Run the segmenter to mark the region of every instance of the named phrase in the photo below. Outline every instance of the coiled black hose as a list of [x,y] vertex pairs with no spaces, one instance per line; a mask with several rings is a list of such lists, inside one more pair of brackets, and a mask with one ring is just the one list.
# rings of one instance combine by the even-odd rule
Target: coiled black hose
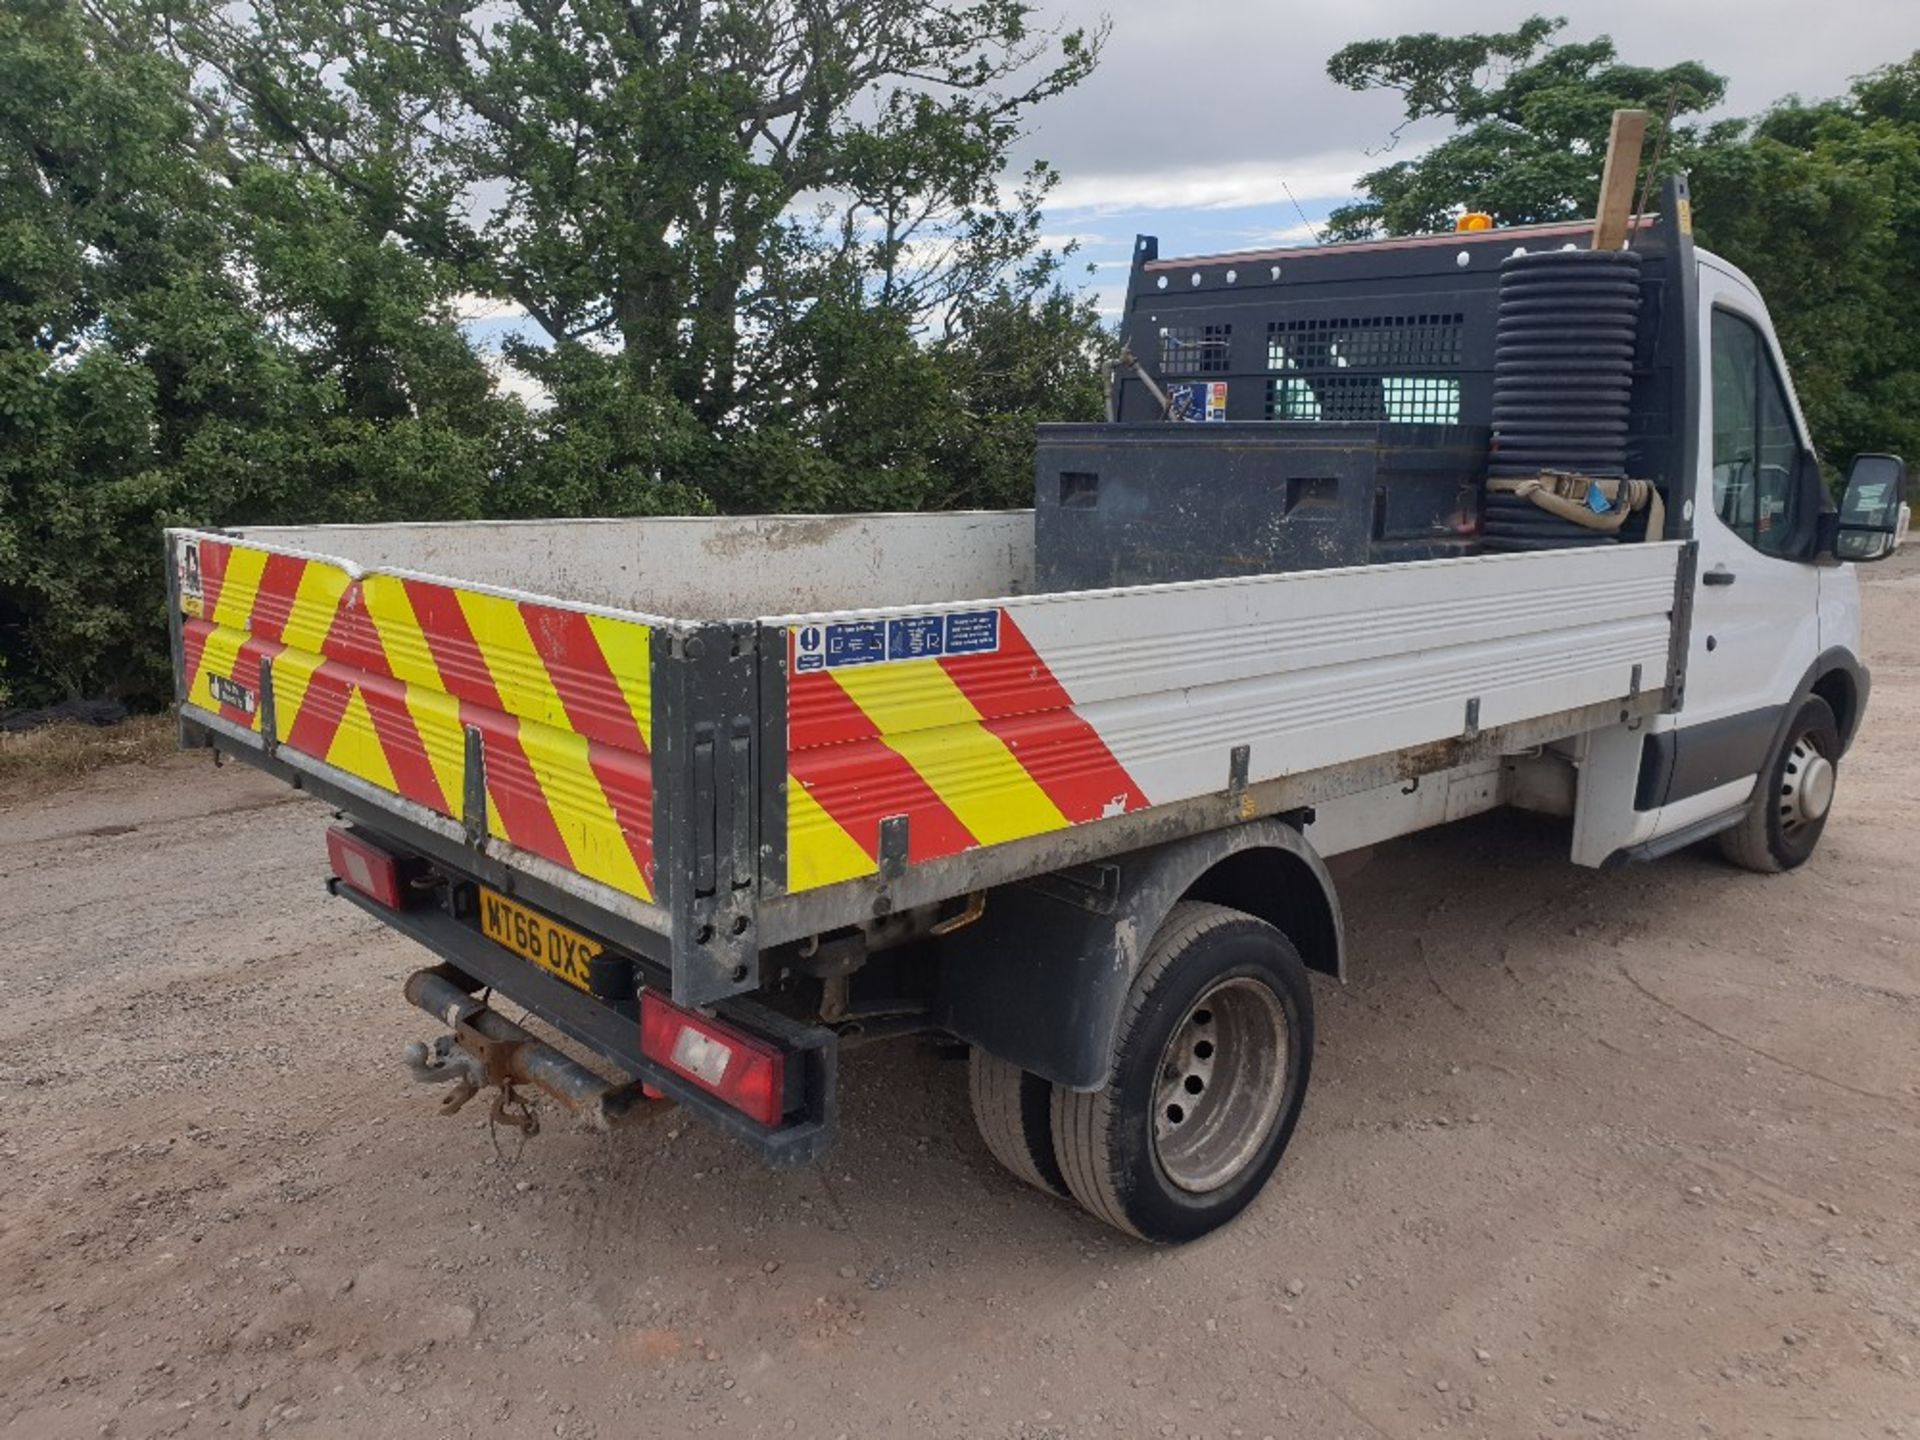
[[[1501,266],[1495,349],[1490,477],[1528,477],[1555,470],[1603,478],[1625,477],[1639,308],[1641,256],[1631,251],[1549,250],[1511,256]],[[1539,549],[1613,542],[1614,538],[1547,514],[1522,497],[1489,493],[1482,536],[1499,549]]]

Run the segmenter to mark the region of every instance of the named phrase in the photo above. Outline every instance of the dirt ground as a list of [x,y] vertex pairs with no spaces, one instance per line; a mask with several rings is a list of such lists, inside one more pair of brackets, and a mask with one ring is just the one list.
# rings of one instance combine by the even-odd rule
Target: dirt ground
[[492,1144],[478,1106],[450,1121],[399,1066],[401,1045],[432,1028],[399,994],[419,954],[321,890],[323,810],[253,773],[191,757],[113,769],[0,814],[0,1434],[25,1437],[207,1435],[580,1437],[730,1435],[1006,1437],[1920,1436],[1920,750],[1920,556],[1869,572],[1871,708],[1819,856],[1793,876],[1756,878],[1695,853],[1612,874],[1573,869],[1561,825],[1514,814],[1398,842],[1346,884],[1354,978],[1318,986],[1320,1057],[1304,1120],[1277,1179],[1238,1224],[1179,1252],[1135,1246],[999,1173],[970,1126],[963,1065],[916,1041],[848,1056],[843,1137],[826,1166],[779,1175],[670,1109],[611,1139],[552,1125],[524,1148]]

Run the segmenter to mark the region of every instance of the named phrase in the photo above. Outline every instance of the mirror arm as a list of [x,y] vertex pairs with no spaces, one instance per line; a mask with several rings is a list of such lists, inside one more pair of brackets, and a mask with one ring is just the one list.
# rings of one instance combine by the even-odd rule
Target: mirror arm
[[1812,559],[1825,553],[1830,543],[1830,522],[1837,525],[1838,513],[1827,487],[1816,456],[1812,450],[1803,448],[1799,454],[1793,478],[1799,490],[1798,504],[1811,510],[1813,523],[1806,533],[1809,539],[1807,554]]
[[1817,559],[1838,560],[1837,548],[1841,527],[1841,518],[1838,510],[1822,511],[1816,518],[1815,534],[1812,554]]

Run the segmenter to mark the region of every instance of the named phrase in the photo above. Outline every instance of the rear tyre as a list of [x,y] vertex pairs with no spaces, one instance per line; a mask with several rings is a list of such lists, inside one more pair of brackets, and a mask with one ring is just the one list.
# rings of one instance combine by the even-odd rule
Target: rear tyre
[[975,1047],[969,1056],[969,1092],[977,1128],[992,1155],[1009,1172],[1027,1184],[1065,1199],[1070,1195],[1055,1156],[1051,1120],[1051,1083]]
[[1736,866],[1762,873],[1776,873],[1796,868],[1810,858],[1824,830],[1834,792],[1841,746],[1836,720],[1826,700],[1812,696],[1801,704],[1780,745],[1759,777],[1747,815],[1740,825],[1721,833],[1719,841],[1723,855]]
[[1255,1197],[1278,1163],[1296,1125],[1309,1079],[1313,1041],[1312,997],[1305,968],[1293,944],[1275,927],[1242,912],[1209,903],[1182,901],[1171,910],[1129,992],[1107,1086],[1091,1094],[1053,1088],[1052,1120],[1055,1151],[1068,1188],[1085,1210],[1116,1228],[1150,1242],[1177,1243],[1197,1238],[1230,1221]]

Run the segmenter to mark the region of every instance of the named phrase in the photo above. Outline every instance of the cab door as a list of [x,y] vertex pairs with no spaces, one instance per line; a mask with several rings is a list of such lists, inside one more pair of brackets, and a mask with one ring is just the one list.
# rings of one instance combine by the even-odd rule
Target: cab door
[[1810,556],[1814,520],[1799,476],[1813,453],[1764,304],[1746,277],[1705,257],[1700,260],[1701,465],[1693,518],[1699,548],[1683,710],[1674,720],[1660,795],[1641,797],[1661,806],[1656,832],[1663,835],[1710,819],[1744,803],[1769,754],[1784,708],[1819,651],[1820,572]]

